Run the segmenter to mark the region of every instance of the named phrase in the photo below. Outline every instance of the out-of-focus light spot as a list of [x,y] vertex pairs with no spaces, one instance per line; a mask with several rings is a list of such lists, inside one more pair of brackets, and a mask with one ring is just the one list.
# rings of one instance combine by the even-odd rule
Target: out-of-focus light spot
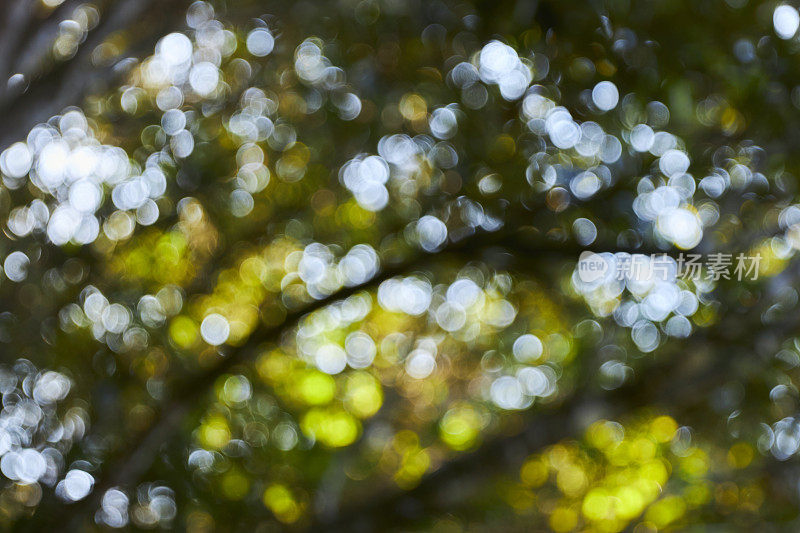
[[249,381],[244,375],[229,376],[225,381],[223,385],[220,397],[228,405],[240,404],[250,399],[252,395],[252,387]]
[[371,365],[378,351],[372,338],[364,332],[356,331],[348,335],[345,340],[345,349],[347,356],[347,363],[353,368],[365,368]]
[[567,149],[571,148],[577,144],[581,136],[581,128],[573,121],[569,112],[563,108],[557,108],[548,114],[545,124],[546,131],[549,135],[551,140],[556,147],[562,149]]
[[215,11],[212,5],[207,2],[201,0],[197,0],[189,6],[187,10],[186,19],[187,25],[192,28],[197,29],[205,23],[209,21],[214,17]]
[[101,507],[97,512],[95,516],[96,520],[109,526],[115,528],[121,528],[127,526],[129,519],[128,509],[129,503],[129,499],[123,492],[117,489],[109,489],[103,496],[101,503]]
[[344,284],[348,286],[358,285],[367,281],[373,277],[377,272],[379,267],[379,259],[377,254],[371,246],[362,244],[353,247],[348,252],[340,261],[337,268],[344,277]]
[[184,98],[183,92],[177,87],[172,85],[160,90],[156,98],[156,102],[159,109],[163,111],[166,111],[180,107],[183,104]]
[[17,451],[12,451],[4,454],[0,462],[0,470],[4,476],[12,480],[19,481],[26,483],[35,483],[44,475],[47,469],[47,464],[45,459],[39,451],[33,449],[28,448]]
[[61,373],[49,371],[41,375],[37,380],[34,386],[33,395],[34,399],[41,404],[51,404],[64,399],[69,392],[71,385],[69,379]]
[[537,336],[530,334],[524,334],[517,338],[514,343],[512,350],[515,358],[521,362],[528,363],[538,360],[541,356],[543,352],[543,345],[541,341]]
[[360,418],[367,418],[373,416],[380,408],[383,402],[383,390],[378,380],[371,375],[365,372],[357,372],[348,378],[346,386],[345,399],[345,405],[348,411]]
[[193,90],[200,96],[208,96],[215,90],[219,82],[220,76],[219,69],[213,64],[209,62],[202,62],[193,66],[189,75],[189,82]]
[[696,214],[685,208],[676,208],[668,211],[659,216],[657,220],[657,229],[665,238],[672,242],[678,247],[682,249],[690,249],[699,244],[703,234],[701,223]]
[[298,444],[298,433],[294,426],[286,422],[280,422],[275,428],[272,433],[272,439],[275,446],[279,449],[285,451],[293,449]]
[[600,190],[602,183],[599,178],[594,172],[588,171],[584,171],[574,177],[570,182],[570,189],[575,196],[579,199],[584,200],[588,199]]
[[126,307],[118,303],[114,303],[106,307],[103,311],[101,321],[104,328],[113,333],[122,333],[130,323],[131,319],[131,313]]
[[492,384],[490,388],[490,395],[492,400],[498,407],[509,410],[520,409],[524,407],[526,402],[520,382],[516,378],[509,376],[503,376],[496,379]]
[[355,158],[343,165],[340,171],[340,179],[348,189],[352,192],[360,206],[370,211],[379,211],[387,205],[389,198],[388,191],[384,185],[389,178],[389,168],[385,160],[379,156],[369,156],[365,158]]
[[142,225],[145,226],[151,225],[157,221],[159,216],[159,209],[157,204],[151,199],[147,199],[142,205],[137,208],[136,215],[137,222]]
[[648,321],[643,320],[635,324],[632,329],[631,334],[632,339],[637,346],[642,352],[648,353],[656,349],[660,340],[660,335],[655,325]]
[[653,144],[655,135],[651,127],[645,124],[638,124],[631,130],[630,139],[631,145],[636,151],[643,152],[649,151]]
[[455,302],[445,302],[436,310],[436,320],[439,326],[446,331],[453,332],[462,328],[466,323],[467,316],[466,313],[461,305]]
[[476,441],[484,424],[479,415],[472,407],[465,405],[452,408],[443,417],[439,425],[441,438],[447,445],[456,450],[465,450],[471,447]]
[[595,85],[592,91],[592,102],[602,111],[608,111],[616,107],[619,100],[619,93],[615,83],[608,81],[601,81]]
[[750,63],[756,60],[757,57],[756,52],[756,48],[750,40],[742,38],[742,39],[737,40],[733,47],[734,53],[741,63]]
[[454,136],[458,127],[456,114],[451,109],[444,107],[435,110],[431,115],[430,124],[431,133],[439,139],[448,139]]
[[389,195],[386,187],[378,183],[372,182],[366,182],[353,193],[360,206],[369,211],[379,211],[387,205],[389,200]]
[[597,228],[591,220],[584,218],[578,218],[573,223],[573,230],[577,242],[581,245],[586,246],[594,242],[597,236]]
[[684,173],[688,170],[690,163],[688,156],[682,151],[674,149],[670,149],[663,153],[659,161],[659,168],[666,176],[670,177],[676,174]]
[[778,36],[782,39],[791,39],[797,32],[799,26],[800,28],[800,14],[796,8],[785,4],[781,4],[774,9],[773,16],[773,22],[774,28]]
[[501,94],[505,100],[515,100],[521,97],[525,92],[532,79],[530,68],[521,61],[516,51],[511,47],[494,39],[483,47],[479,56],[479,71],[481,79],[485,82],[498,85]]
[[378,302],[385,308],[391,311],[402,312],[415,316],[424,313],[429,307],[431,300],[431,287],[429,282],[417,278],[409,277],[410,278],[388,280],[379,286],[378,295]]
[[314,356],[314,361],[317,367],[325,373],[333,375],[338,374],[344,370],[348,362],[346,352],[340,346],[328,343],[319,348]]
[[274,47],[274,36],[265,28],[256,28],[249,33],[246,40],[246,47],[251,54],[257,57],[263,57],[269,55],[272,51]]
[[322,282],[325,277],[333,257],[328,248],[317,243],[314,243],[307,246],[304,251],[297,269],[299,277],[305,282],[312,285]]
[[600,158],[603,163],[610,164],[615,163],[620,157],[622,153],[622,144],[617,137],[610,135],[605,135],[600,145],[600,153],[599,151]]
[[36,165],[37,176],[41,179],[43,185],[49,190],[53,190],[62,184],[69,160],[70,152],[69,147],[65,141],[53,141],[45,146],[42,150]]
[[446,241],[448,232],[446,226],[442,221],[435,217],[430,215],[425,215],[417,221],[416,228],[420,245],[425,251],[432,252],[438,248]]
[[69,199],[70,205],[78,211],[84,213],[94,213],[100,205],[102,200],[102,190],[97,184],[89,180],[82,180],[73,184],[69,190]]
[[459,304],[462,308],[467,309],[476,304],[480,299],[482,295],[482,290],[475,282],[470,279],[459,279],[451,284],[446,293],[447,300]]
[[220,415],[213,415],[206,418],[200,428],[198,435],[203,446],[214,449],[219,449],[226,445],[230,440],[231,435],[229,426],[226,419]]
[[168,109],[162,117],[161,122],[162,127],[168,135],[175,135],[184,129],[187,123],[185,114],[178,109]]
[[7,89],[9,93],[20,93],[24,91],[26,86],[26,80],[25,76],[21,73],[16,73],[9,77],[7,84]]
[[345,411],[320,408],[312,408],[303,418],[301,426],[307,435],[330,447],[340,447],[349,445],[357,438],[360,427],[358,420]]
[[432,373],[436,366],[436,362],[434,356],[427,349],[419,348],[408,354],[405,366],[408,375],[416,379],[423,379],[427,377]]
[[236,189],[230,193],[230,207],[233,215],[240,218],[248,215],[252,210],[255,204],[254,200],[251,194],[244,190],[240,189]]
[[665,327],[665,331],[668,335],[679,338],[688,338],[692,330],[691,322],[684,316],[677,315],[670,318],[667,322]]
[[224,344],[227,340],[230,333],[230,326],[227,320],[221,314],[213,313],[203,319],[200,330],[202,338],[209,344],[214,346]]
[[16,282],[20,282],[25,280],[27,276],[30,261],[27,255],[19,251],[15,251],[7,256],[3,264],[4,271],[9,280]]
[[310,405],[324,405],[330,403],[333,399],[336,392],[336,381],[329,375],[318,371],[310,370],[303,374],[303,376],[299,381],[297,388],[298,394],[304,402]]
[[335,94],[332,96],[332,100],[338,111],[339,116],[342,120],[349,121],[358,117],[362,109],[362,103],[360,98],[355,94],[351,92],[343,94]]
[[61,498],[67,501],[73,502],[78,501],[86,497],[91,491],[95,481],[92,475],[82,470],[70,470],[62,481],[60,481],[56,487],[56,494]]
[[493,301],[488,307],[487,305],[485,320],[487,323],[498,328],[504,328],[508,326],[514,321],[517,312],[513,305],[506,300]]
[[25,143],[19,142],[12,145],[0,154],[0,171],[7,176],[14,178],[20,178],[26,175],[30,171],[33,161],[33,156]]
[[552,369],[546,366],[539,366],[537,367],[527,367],[520,369],[517,374],[517,378],[523,389],[526,395],[533,397],[548,397],[556,391],[556,377]]
[[773,425],[773,439],[771,447],[771,451],[776,458],[782,461],[787,459],[796,453],[800,447],[800,425],[795,417],[786,417]]
[[183,129],[175,133],[173,137],[171,138],[170,143],[171,148],[174,155],[179,158],[186,158],[193,152],[195,144],[192,134],[187,130]]
[[164,37],[156,44],[156,52],[160,58],[170,65],[173,66],[181,65],[191,60],[193,48],[191,41],[185,34],[175,32]]
[[671,176],[668,182],[668,185],[677,191],[680,196],[683,200],[690,200],[696,190],[696,185],[694,177],[689,174],[683,173],[676,173]]
[[275,516],[281,523],[292,523],[297,521],[302,513],[302,508],[294,499],[289,489],[283,485],[279,484],[271,484],[265,491],[263,495],[263,500],[264,504]]

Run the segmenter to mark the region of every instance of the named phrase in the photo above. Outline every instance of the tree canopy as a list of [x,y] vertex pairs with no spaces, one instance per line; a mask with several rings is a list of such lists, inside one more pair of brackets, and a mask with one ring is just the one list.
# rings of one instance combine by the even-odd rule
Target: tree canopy
[[131,0],[5,0],[0,12],[0,528],[17,531],[172,529],[192,531],[636,531],[795,531],[800,529],[800,320],[797,316],[800,242],[800,13],[794,4],[743,0],[594,0],[590,2],[442,0],[231,1]]

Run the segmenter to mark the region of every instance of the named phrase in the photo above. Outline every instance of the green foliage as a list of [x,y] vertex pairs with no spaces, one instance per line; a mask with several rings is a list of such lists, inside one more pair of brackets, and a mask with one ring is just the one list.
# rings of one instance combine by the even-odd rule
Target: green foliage
[[[17,12],[0,6],[1,111],[21,124],[0,135],[0,254],[4,274],[0,286],[0,525],[17,530],[185,529],[191,531],[360,530],[679,531],[738,530],[792,531],[798,528],[796,465],[800,445],[797,251],[800,247],[796,149],[800,94],[798,12],[794,7],[749,1],[439,2],[380,0],[321,2],[86,2],[43,0]],[[728,254],[732,275],[723,277],[708,265],[688,276],[686,255]],[[588,280],[579,269],[583,250],[602,253],[610,274]],[[624,262],[644,262],[645,275],[613,276]],[[757,275],[736,276],[734,266],[758,256]],[[657,259],[667,262],[663,279],[654,276]],[[7,53],[30,46],[22,62]]]

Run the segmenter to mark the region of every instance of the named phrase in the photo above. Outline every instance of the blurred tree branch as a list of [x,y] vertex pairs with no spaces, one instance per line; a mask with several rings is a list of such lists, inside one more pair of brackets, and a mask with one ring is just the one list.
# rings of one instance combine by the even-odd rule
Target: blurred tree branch
[[[535,262],[554,257],[567,258],[574,261],[579,253],[586,248],[573,243],[538,240],[516,229],[473,235],[431,254],[421,253],[384,269],[372,279],[362,284],[346,288],[297,310],[289,312],[281,325],[270,327],[259,326],[243,345],[234,348],[211,368],[188,377],[175,384],[150,427],[130,440],[125,449],[113,454],[104,466],[92,497],[75,507],[74,517],[78,520],[96,507],[104,491],[116,486],[129,486],[138,482],[156,458],[159,450],[181,427],[186,416],[196,406],[218,378],[253,357],[263,345],[276,341],[306,315],[362,291],[373,289],[386,280],[399,275],[407,275],[449,254],[472,257],[488,254],[497,258],[497,254],[519,255]],[[566,434],[564,421],[586,410],[587,405],[614,405],[615,397],[620,403],[605,416],[611,416],[624,406],[623,398],[627,398],[627,405],[639,403],[643,405],[661,395],[662,400],[667,396],[689,401],[696,397],[679,391],[710,388],[724,378],[724,374],[701,369],[678,370],[673,363],[653,369],[654,375],[674,375],[680,377],[679,383],[669,381],[656,391],[649,380],[637,379],[637,385],[621,389],[606,400],[604,392],[578,396],[552,414],[545,414],[545,434],[556,440]],[[424,481],[418,490],[424,492],[429,484],[439,484],[436,480],[449,478],[451,471],[456,473],[479,457],[504,457],[502,450],[509,446],[514,447],[530,441],[535,446],[544,446],[552,440],[540,440],[539,424],[534,417],[534,426],[517,435],[502,437],[486,445],[487,449],[456,460],[452,467],[446,466],[441,474],[437,472],[431,476],[432,481]],[[734,328],[726,331],[735,333],[734,337],[716,339],[740,348],[752,332],[747,328]],[[691,336],[685,343],[708,343],[711,332],[704,330]],[[379,516],[382,509],[404,499],[403,495],[393,495],[375,506]],[[657,250],[632,249],[632,253],[665,253]],[[605,244],[599,243],[588,248],[598,251],[608,250]],[[784,328],[797,328],[795,320]],[[720,359],[716,363],[723,364],[728,361]],[[630,402],[631,397],[643,400]]]
[[[74,57],[56,64],[27,83],[25,90],[17,94],[0,93],[0,116],[4,117],[6,126],[0,136],[0,152],[15,141],[22,140],[35,124],[46,121],[68,106],[80,103],[88,93],[97,92],[126,72],[128,64],[123,60],[111,65],[93,65],[92,56],[95,48],[116,32],[126,30],[134,40],[126,53],[140,53],[151,48],[158,38],[182,16],[187,2],[183,0],[117,0],[110,4],[102,15],[98,26],[89,32],[85,41],[81,43]],[[15,22],[18,17],[32,16],[27,9],[28,0],[23,0],[11,8],[8,23],[17,28]],[[12,32],[7,35],[8,44],[4,42],[1,57],[6,58],[6,64],[0,66],[8,69],[9,56],[21,37]],[[137,22],[133,25],[143,31],[134,35],[131,21]]]
[[431,253],[419,252],[397,263],[389,265],[373,278],[361,284],[343,289],[323,299],[314,301],[306,306],[288,313],[280,325],[269,327],[259,326],[242,346],[234,347],[213,366],[205,371],[188,376],[176,383],[158,411],[153,423],[140,434],[129,439],[125,449],[117,452],[106,461],[91,497],[76,506],[73,515],[78,519],[96,508],[103,493],[111,487],[135,484],[148,469],[158,455],[158,451],[180,428],[183,420],[213,385],[218,378],[253,357],[262,345],[277,341],[284,332],[293,327],[306,315],[362,291],[376,288],[382,282],[396,276],[410,274],[432,261],[439,261],[443,257],[450,254],[473,257],[478,256],[484,250],[496,253],[501,246],[510,245],[540,260],[555,255],[572,259],[577,257],[575,245],[521,239],[515,230],[502,230],[495,233],[478,233],[451,244],[439,251]]
[[346,531],[377,531],[413,522],[419,518],[453,511],[454,502],[464,502],[482,489],[491,477],[519,466],[527,456],[566,438],[578,436],[592,423],[601,419],[616,419],[631,412],[631,408],[663,409],[666,413],[688,424],[695,418],[707,418],[710,399],[716,389],[737,376],[736,354],[747,357],[766,349],[757,350],[765,340],[770,347],[775,338],[798,333],[800,318],[788,317],[760,335],[747,327],[726,328],[722,333],[715,328],[701,330],[674,347],[673,358],[653,364],[647,374],[611,391],[599,390],[593,376],[594,364],[584,362],[582,374],[572,393],[554,406],[548,406],[527,414],[521,431],[497,435],[474,451],[456,456],[422,479],[419,485],[409,490],[385,490],[366,500],[342,510],[338,515],[318,515],[307,530]]

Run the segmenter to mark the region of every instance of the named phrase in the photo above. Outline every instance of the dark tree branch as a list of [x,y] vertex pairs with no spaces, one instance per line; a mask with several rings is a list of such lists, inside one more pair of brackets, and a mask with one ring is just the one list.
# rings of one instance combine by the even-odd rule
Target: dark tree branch
[[5,93],[9,76],[11,75],[10,66],[15,54],[11,52],[16,50],[19,43],[23,41],[25,36],[25,30],[29,28],[34,16],[35,3],[28,0],[9,0],[4,7],[0,21],[0,67],[0,102]]
[[[60,25],[72,11],[81,4],[83,0],[66,0],[49,12],[34,3],[29,1],[28,21],[19,20],[20,24],[11,27],[7,39],[3,41],[3,49],[0,55],[0,77],[7,79],[11,75],[19,73],[24,75],[28,81],[37,77],[53,66],[50,59],[51,47],[57,37]],[[4,93],[0,86],[0,102],[12,97]]]

